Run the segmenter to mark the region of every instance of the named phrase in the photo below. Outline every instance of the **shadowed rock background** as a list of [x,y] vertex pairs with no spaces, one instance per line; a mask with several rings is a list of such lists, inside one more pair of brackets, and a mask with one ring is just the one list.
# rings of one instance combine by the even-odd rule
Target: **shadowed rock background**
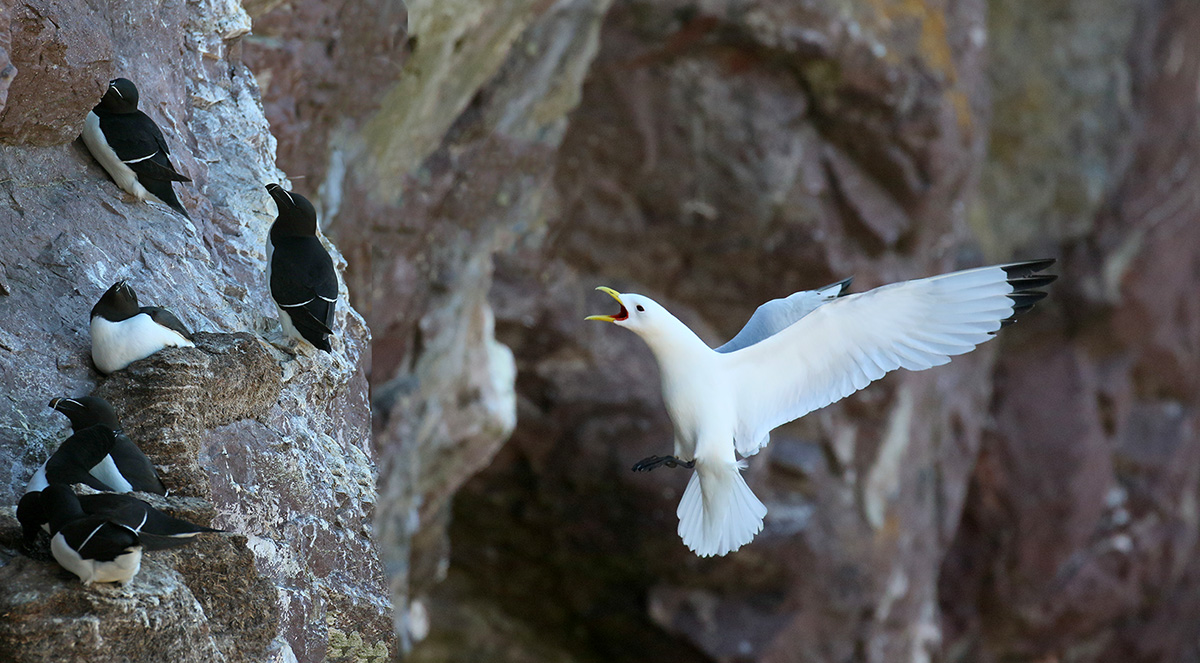
[[[181,487],[228,530],[201,559],[186,549],[147,566],[131,598],[62,581],[47,566],[3,549],[0,588],[0,622],[0,642],[26,643],[57,615],[110,610],[136,625],[153,598],[188,643],[172,660],[370,659],[393,653],[415,661],[1200,661],[1200,439],[1198,426],[1200,223],[1200,5],[1184,0],[933,1],[413,0],[204,2],[136,9],[97,9],[82,0],[9,4],[0,16],[0,54],[2,204],[0,368],[8,404],[0,403],[6,504],[67,427],[44,402],[100,384]],[[763,534],[730,558],[698,560],[677,540],[675,511],[686,473],[630,474],[632,462],[672,445],[651,354],[631,333],[581,319],[614,306],[594,285],[653,295],[714,344],[730,337],[761,301],[854,275],[856,290],[979,264],[1047,256],[1060,258],[1051,297],[992,343],[935,371],[898,374],[781,430],[751,464],[747,479],[770,509]],[[112,279],[130,276],[150,303],[175,305],[186,322],[203,331],[269,333],[274,323],[260,269],[276,163],[321,210],[324,231],[345,256],[346,306],[334,357],[291,360],[247,335],[211,337],[196,350],[174,351],[104,381],[86,359],[86,311]],[[109,77],[133,77],[193,184],[177,187],[197,222],[129,203],[73,139]],[[202,589],[210,561],[244,586],[242,602]],[[213,380],[234,360],[258,389]],[[231,405],[197,415],[199,399]],[[144,385],[178,382],[168,398]]]

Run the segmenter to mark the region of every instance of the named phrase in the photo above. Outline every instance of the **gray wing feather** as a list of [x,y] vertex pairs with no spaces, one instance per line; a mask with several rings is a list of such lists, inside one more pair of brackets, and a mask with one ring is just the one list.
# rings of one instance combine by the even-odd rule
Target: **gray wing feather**
[[822,305],[844,295],[852,281],[852,277],[813,291],[799,291],[785,298],[774,299],[759,306],[742,330],[731,340],[715,350],[721,353],[729,353],[755,344],[787,328]]

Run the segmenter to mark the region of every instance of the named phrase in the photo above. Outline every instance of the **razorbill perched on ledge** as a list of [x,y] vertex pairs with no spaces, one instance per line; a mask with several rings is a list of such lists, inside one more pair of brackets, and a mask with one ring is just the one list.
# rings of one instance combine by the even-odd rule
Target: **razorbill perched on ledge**
[[191,334],[175,315],[165,308],[147,306],[139,307],[136,292],[124,281],[119,281],[107,290],[91,311],[90,331],[92,343],[92,357],[97,368],[105,375],[124,368],[133,362],[145,358],[166,347],[195,347],[190,338]]
[[[106,426],[115,432],[115,441],[109,453],[113,465],[121,480],[127,483],[131,490],[165,495],[166,490],[158,476],[152,462],[125,434],[113,408],[105,399],[92,396],[75,398],[54,398],[48,406],[67,416],[71,423],[73,431],[77,432],[98,424]],[[115,484],[118,480],[104,475],[105,468],[103,464],[90,469],[90,473],[111,485]]]
[[[59,564],[79,577],[86,586],[94,582],[129,582],[140,569],[143,546],[138,533],[139,527],[132,527],[117,521],[104,514],[87,515],[69,485],[54,484],[41,491],[39,505],[26,505],[25,517],[28,522],[42,518],[48,523],[51,536],[50,550]],[[30,509],[41,511],[36,517],[32,515]]]
[[677,510],[678,532],[685,545],[699,556],[724,555],[750,542],[762,528],[767,510],[740,475],[748,457],[767,445],[770,430],[844,398],[895,369],[924,370],[945,363],[987,341],[1013,318],[1047,295],[1039,290],[1057,277],[1037,274],[1054,263],[1051,259],[978,268],[882,286],[864,293],[831,298],[779,330],[768,324],[742,338],[741,348],[728,353],[714,350],[662,306],[647,297],[600,288],[620,304],[619,314],[590,316],[586,319],[612,322],[639,334],[658,360],[664,402],[675,429],[674,456],[652,457],[634,467],[646,471],[661,465],[695,467]]
[[174,193],[172,181],[191,182],[189,178],[177,172],[169,159],[169,149],[160,128],[149,116],[138,110],[138,90],[132,82],[124,78],[117,78],[110,82],[108,89],[97,106],[87,116],[82,134],[83,140],[94,157],[109,173],[120,188],[135,196],[140,201],[155,200],[176,209],[186,217],[187,213]]
[[26,492],[37,492],[52,484],[70,484],[83,483],[97,490],[113,492],[128,492],[133,488],[121,474],[110,454],[116,442],[116,433],[108,426],[98,424],[72,433],[35,473],[26,487]]
[[286,334],[295,339],[305,341],[326,352],[332,352],[329,338],[333,333],[332,328],[338,291],[338,283],[332,260],[317,236],[317,223],[315,210],[310,202],[301,195],[284,190],[279,184],[272,183],[265,187],[277,205],[279,213],[271,228],[268,243],[268,280],[272,296],[279,310],[281,326]]
[[[220,533],[224,531],[194,524],[185,520],[171,516],[132,496],[107,493],[76,496],[84,514],[91,516],[103,516],[111,521],[131,528],[137,531],[144,550],[159,550],[185,545],[199,533]],[[42,491],[26,493],[19,502],[16,514],[22,528],[26,544],[33,544],[39,528],[49,532],[50,512],[46,505],[53,500],[54,491],[61,488],[63,484],[55,484]]]

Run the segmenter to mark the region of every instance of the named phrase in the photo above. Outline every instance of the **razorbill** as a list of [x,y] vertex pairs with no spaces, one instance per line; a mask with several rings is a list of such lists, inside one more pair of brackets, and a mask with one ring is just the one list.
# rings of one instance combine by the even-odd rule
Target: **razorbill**
[[830,298],[780,329],[766,324],[744,336],[741,349],[722,353],[711,348],[666,309],[648,297],[600,287],[621,306],[619,314],[590,316],[586,319],[611,322],[637,333],[648,344],[658,363],[664,401],[675,430],[675,455],[648,459],[635,468],[646,470],[662,465],[695,467],[677,510],[679,534],[685,545],[699,556],[724,555],[751,541],[762,528],[767,509],[742,478],[745,459],[768,444],[770,430],[841,399],[896,369],[922,370],[943,364],[989,340],[1016,315],[1027,310],[1047,294],[1037,290],[1055,280],[1056,276],[1036,274],[1054,263],[1052,259],[978,268],[888,285],[863,293]]
[[[48,406],[67,416],[70,420],[73,431],[79,431],[97,424],[105,425],[115,432],[115,441],[109,453],[112,463],[102,463],[92,468],[90,474],[113,486],[121,482],[128,484],[131,490],[166,495],[166,490],[158,476],[152,462],[123,431],[114,409],[105,399],[92,396],[76,398],[54,398]],[[114,467],[119,477],[109,477],[104,474],[110,464]]]
[[97,490],[113,492],[128,492],[133,488],[118,470],[110,454],[116,442],[116,433],[108,426],[97,424],[74,433],[64,441],[50,457],[35,473],[26,487],[26,492],[39,491],[52,484],[69,484],[83,483]]
[[83,139],[92,154],[112,177],[120,188],[135,196],[140,201],[155,200],[176,209],[186,217],[187,213],[174,193],[172,181],[191,182],[189,178],[177,172],[169,159],[169,149],[160,128],[149,116],[138,110],[138,90],[132,82],[124,78],[118,78],[111,81],[105,94],[97,106],[88,113],[82,134]]
[[[111,521],[131,528],[137,531],[144,550],[159,550],[185,545],[199,533],[220,533],[224,531],[194,524],[185,520],[171,516],[132,496],[107,493],[77,496],[83,512],[90,516],[103,516]],[[63,484],[54,484],[41,491],[26,493],[19,502],[16,515],[22,527],[26,545],[34,542],[39,528],[49,532],[50,513],[46,503],[52,500],[53,490],[61,488]]]
[[133,362],[145,358],[166,347],[195,347],[190,338],[191,334],[175,315],[165,308],[148,306],[139,307],[136,293],[126,281],[119,281],[107,290],[91,311],[90,331],[92,343],[92,356],[97,369],[107,374],[124,368]]
[[[87,515],[70,486],[54,484],[41,491],[39,519],[44,517],[49,526],[51,552],[59,564],[79,577],[86,586],[94,582],[128,583],[139,571],[143,547],[136,528],[115,521],[104,515]],[[25,513],[27,521],[31,518],[28,505]]]
[[332,328],[338,291],[338,283],[332,260],[317,236],[317,222],[315,210],[310,202],[301,195],[284,190],[279,184],[272,183],[265,187],[277,205],[279,214],[271,227],[267,246],[269,287],[280,313],[281,326],[288,336],[308,343],[329,353],[332,349],[328,338],[333,334]]

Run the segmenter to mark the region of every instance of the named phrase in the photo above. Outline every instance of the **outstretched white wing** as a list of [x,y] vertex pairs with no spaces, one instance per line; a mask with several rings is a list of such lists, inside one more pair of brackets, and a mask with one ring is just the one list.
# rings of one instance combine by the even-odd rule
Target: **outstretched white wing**
[[759,306],[742,330],[731,340],[715,350],[720,353],[728,353],[748,347],[777,333],[790,326],[822,305],[844,295],[853,278],[846,279],[813,291],[801,291],[784,298],[774,299]]
[[843,297],[823,305],[777,334],[745,348],[724,356],[737,396],[738,425],[735,434],[736,450],[744,456],[754,454],[769,441],[769,430],[846,397],[896,368],[920,370],[948,363],[951,356],[966,353],[987,340],[1014,315],[1027,310],[1046,293],[1034,291],[1057,278],[1051,275],[1032,275],[1054,263],[1053,259],[980,268],[883,286],[865,293]]

